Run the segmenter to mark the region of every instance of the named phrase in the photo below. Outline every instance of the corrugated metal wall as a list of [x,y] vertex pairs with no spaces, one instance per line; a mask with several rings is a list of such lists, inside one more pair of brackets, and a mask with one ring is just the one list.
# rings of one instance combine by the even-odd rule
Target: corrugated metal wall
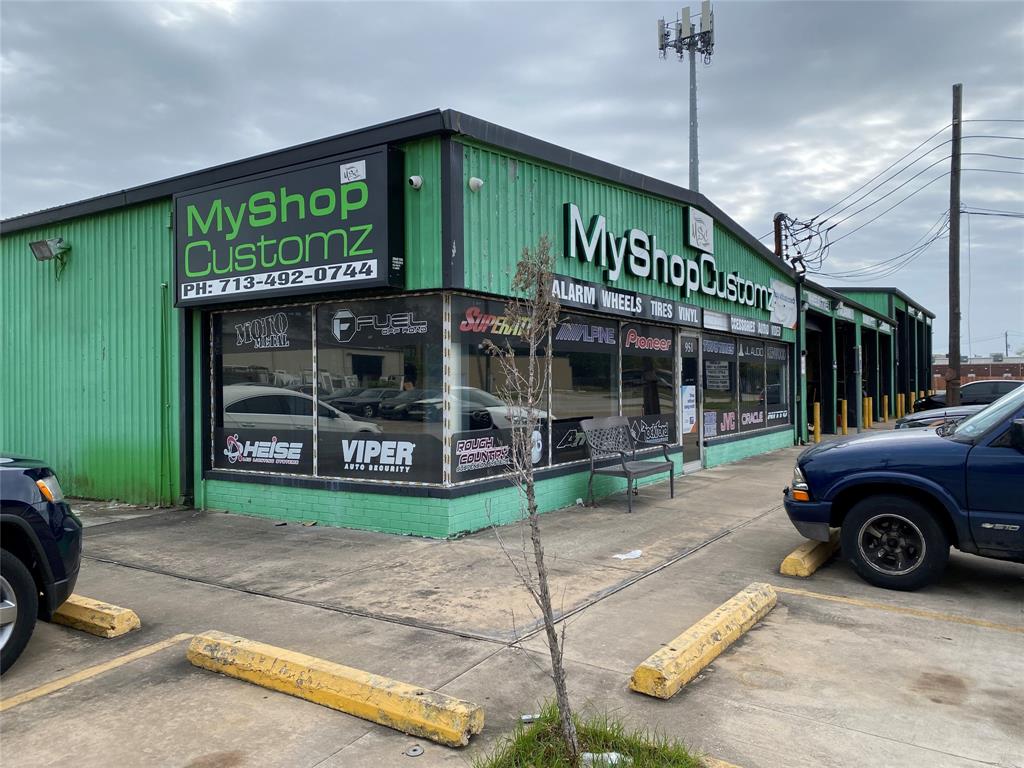
[[[102,499],[116,498],[137,503],[172,503],[178,494],[177,456],[178,372],[177,318],[172,308],[171,208],[169,199],[0,237],[0,299],[2,306],[3,391],[0,395],[0,449],[44,459],[54,467],[67,494]],[[71,244],[70,258],[59,282],[55,277],[55,262],[36,262],[29,248],[30,241],[60,236]]]
[[431,137],[402,145],[404,155],[405,177],[419,175],[423,177],[422,189],[416,190],[406,184],[404,190],[405,252],[406,262],[406,287],[411,290],[440,287],[442,278],[441,237],[442,203],[441,176],[441,145],[439,137]]
[[876,311],[885,316],[889,316],[889,295],[884,293],[874,292],[864,292],[853,290],[848,290],[844,288],[841,293],[848,296],[853,300],[867,307]]
[[[685,245],[686,219],[683,205],[522,158],[513,157],[482,145],[464,144],[464,181],[475,175],[486,182],[478,193],[465,192],[466,287],[499,294],[508,293],[509,277],[524,247],[534,247],[543,233],[552,240],[557,272],[601,283],[601,271],[580,261],[571,261],[563,256],[564,231],[563,202],[574,202],[586,223],[593,214],[604,214],[610,231],[620,235],[631,226],[657,236],[659,248],[693,259],[699,254]],[[719,224],[715,226],[715,257],[719,269],[736,270],[747,279],[770,286],[773,277],[792,282],[784,272],[757,255]],[[616,284],[620,287],[665,298],[688,301],[713,310],[767,320],[768,313],[707,295],[686,299],[672,286],[624,274]]]

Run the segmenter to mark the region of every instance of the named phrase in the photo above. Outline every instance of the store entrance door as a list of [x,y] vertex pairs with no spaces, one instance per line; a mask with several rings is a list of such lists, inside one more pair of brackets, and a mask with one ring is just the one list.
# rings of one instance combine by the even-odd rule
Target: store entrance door
[[684,466],[684,472],[692,472],[702,468],[702,420],[700,410],[702,398],[700,390],[700,365],[699,354],[700,346],[698,337],[682,336],[680,346],[681,430]]

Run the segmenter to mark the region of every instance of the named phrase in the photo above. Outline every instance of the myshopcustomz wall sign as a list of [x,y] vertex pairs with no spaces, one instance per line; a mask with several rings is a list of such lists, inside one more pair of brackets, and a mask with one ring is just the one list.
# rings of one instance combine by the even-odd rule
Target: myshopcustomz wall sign
[[404,286],[404,255],[401,235],[402,197],[401,162],[396,150],[384,148],[239,180],[174,197],[176,306],[185,306],[377,286]]

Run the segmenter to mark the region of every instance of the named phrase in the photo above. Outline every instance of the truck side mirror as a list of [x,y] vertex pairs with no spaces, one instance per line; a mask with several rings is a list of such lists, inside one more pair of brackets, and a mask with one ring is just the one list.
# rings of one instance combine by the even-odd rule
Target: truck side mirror
[[1011,423],[1010,432],[1010,445],[1019,451],[1024,452],[1024,419],[1016,419]]

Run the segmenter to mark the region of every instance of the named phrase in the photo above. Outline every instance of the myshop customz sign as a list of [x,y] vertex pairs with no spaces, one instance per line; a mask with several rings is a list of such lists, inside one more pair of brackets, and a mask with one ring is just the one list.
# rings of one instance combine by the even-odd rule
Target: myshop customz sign
[[401,235],[401,164],[395,150],[383,148],[241,180],[175,196],[176,305],[183,306],[371,286],[403,285],[404,263]]
[[683,297],[694,297],[701,293],[744,305],[770,311],[773,307],[773,288],[743,278],[737,271],[728,272],[719,269],[713,255],[709,252],[713,247],[713,222],[708,216],[691,216],[690,244],[704,251],[697,259],[688,259],[677,254],[670,254],[657,246],[657,235],[648,233],[638,228],[629,228],[620,236],[609,230],[605,215],[593,215],[585,227],[579,208],[574,203],[564,203],[565,254],[567,258],[583,261],[604,268],[606,281],[615,283],[624,273],[678,288]]

